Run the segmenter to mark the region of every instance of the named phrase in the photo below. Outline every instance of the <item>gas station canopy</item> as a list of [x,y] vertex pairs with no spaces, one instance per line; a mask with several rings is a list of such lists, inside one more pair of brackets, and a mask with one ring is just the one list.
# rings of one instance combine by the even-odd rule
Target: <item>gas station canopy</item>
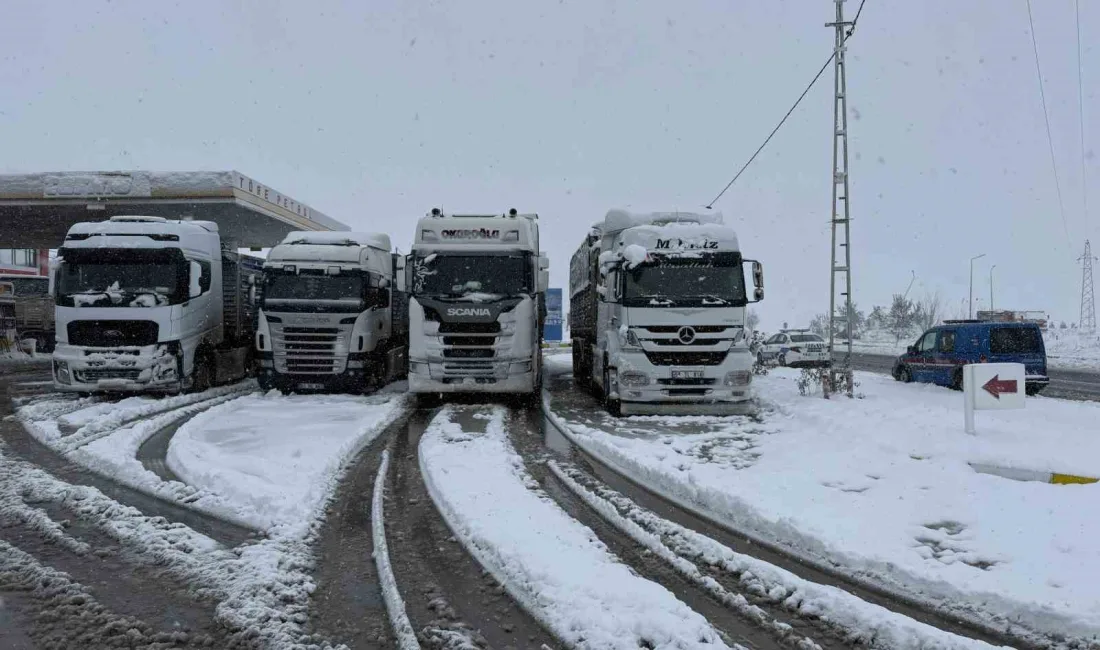
[[215,172],[166,172],[120,171],[116,172],[57,172],[0,175],[0,248],[58,248],[71,224],[88,221],[101,221],[115,215],[146,215],[177,219],[207,220],[217,222],[223,240],[241,247],[269,247],[278,244],[292,230],[345,231],[347,226],[288,196],[235,171]]

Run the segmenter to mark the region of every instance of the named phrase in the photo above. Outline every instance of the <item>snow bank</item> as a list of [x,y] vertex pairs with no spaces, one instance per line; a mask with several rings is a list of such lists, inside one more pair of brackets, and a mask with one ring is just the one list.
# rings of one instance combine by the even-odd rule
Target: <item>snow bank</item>
[[566,644],[573,647],[635,650],[640,647],[665,648],[727,647],[707,621],[663,587],[640,577],[616,559],[591,531],[563,512],[553,501],[535,491],[536,486],[505,437],[503,407],[494,407],[484,433],[465,432],[452,418],[457,410],[446,407],[435,419],[421,440],[419,453],[423,476],[434,503],[463,544],[529,611]]
[[1044,341],[1048,358],[1048,365],[1056,368],[1079,369],[1093,369],[1100,370],[1100,334],[1086,334],[1077,330],[1064,330],[1048,329],[1044,334]]
[[378,435],[403,412],[406,402],[403,395],[388,393],[371,396],[329,395],[285,396],[273,391],[265,395],[253,394],[210,409],[188,421],[176,433],[168,447],[167,466],[190,486],[218,495],[235,505],[239,515],[261,530],[284,527],[286,536],[302,537],[313,516],[324,506],[344,464]]
[[592,454],[677,501],[789,551],[962,615],[987,619],[998,625],[1016,623],[1048,635],[1065,634],[1086,639],[1100,633],[1100,553],[1092,542],[1100,531],[1094,512],[1100,485],[1066,486],[1016,482],[973,472],[968,462],[1100,476],[1100,438],[1095,433],[1100,404],[1029,398],[1026,411],[979,412],[977,437],[963,434],[961,394],[932,386],[896,384],[885,376],[856,373],[866,399],[850,401],[799,397],[795,372],[779,370],[757,380],[755,390],[765,403],[763,422],[732,417],[670,430],[678,418],[592,418],[564,423],[572,439]]

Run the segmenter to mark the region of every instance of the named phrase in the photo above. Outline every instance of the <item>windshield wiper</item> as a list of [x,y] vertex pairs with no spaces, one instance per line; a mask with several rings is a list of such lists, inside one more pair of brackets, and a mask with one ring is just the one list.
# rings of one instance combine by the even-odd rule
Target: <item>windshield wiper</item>
[[710,300],[718,303],[719,304],[726,305],[731,304],[729,300],[714,295],[708,294],[701,294],[697,296],[705,300]]

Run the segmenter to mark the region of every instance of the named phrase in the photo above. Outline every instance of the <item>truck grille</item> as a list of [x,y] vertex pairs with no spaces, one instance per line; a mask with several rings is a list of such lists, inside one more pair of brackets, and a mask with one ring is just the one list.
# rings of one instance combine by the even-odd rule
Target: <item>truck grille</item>
[[87,320],[70,322],[67,327],[69,345],[96,347],[145,346],[157,344],[159,332],[159,325],[153,321],[131,320]]
[[[493,368],[489,361],[495,357],[495,347],[500,329],[500,322],[482,323],[463,323],[445,322],[440,324],[439,332],[442,337],[443,347],[442,354],[445,360],[444,371],[449,374],[453,371],[458,374],[473,376],[469,373],[493,375]],[[464,363],[457,360],[470,360]]]
[[645,355],[651,364],[659,366],[716,366],[722,364],[727,354],[727,351],[715,352],[659,352],[645,351]]
[[97,368],[78,370],[74,372],[77,381],[84,383],[94,383],[106,379],[119,379],[136,381],[140,374],[141,370],[137,369]]
[[444,373],[452,377],[461,378],[465,377],[484,378],[493,378],[495,375],[493,362],[490,360],[451,360],[449,359],[444,361],[443,366]]
[[[663,325],[659,326],[647,326],[642,328],[652,333],[669,334],[677,334],[683,326],[679,325]],[[730,327],[718,325],[716,326],[691,326],[697,334],[714,334],[723,332]]]
[[337,354],[337,344],[341,335],[340,329],[335,327],[313,327],[273,326],[272,333],[275,350],[285,352],[285,355],[276,355],[276,369],[280,372],[298,374],[334,374],[343,372],[347,355]]

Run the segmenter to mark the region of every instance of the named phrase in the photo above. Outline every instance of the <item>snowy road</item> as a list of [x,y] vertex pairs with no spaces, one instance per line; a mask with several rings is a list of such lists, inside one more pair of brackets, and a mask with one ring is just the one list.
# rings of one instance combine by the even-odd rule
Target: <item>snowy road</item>
[[[1087,401],[1100,401],[1100,373],[1084,369],[1080,370],[1047,367],[1051,382],[1046,390],[1042,393],[1043,397]],[[895,357],[881,354],[854,352],[852,358],[854,369],[885,374],[891,373]]]
[[[550,358],[547,391],[551,414],[514,405],[469,402],[431,410],[413,410],[400,385],[366,396],[261,394],[248,383],[181,398],[100,401],[48,394],[35,374],[0,380],[22,419],[1,421],[0,480],[0,647],[100,646],[129,635],[136,647],[561,648],[989,648],[1001,639],[997,634],[909,602],[862,582],[793,559],[656,494],[667,481],[627,473],[607,456],[578,446],[577,426],[600,427],[610,419],[568,383],[567,358]],[[727,441],[723,418],[613,420],[611,430],[622,444],[643,444],[654,425],[669,435],[704,439],[697,458],[736,473],[760,462],[763,438],[782,431],[765,417]]]

